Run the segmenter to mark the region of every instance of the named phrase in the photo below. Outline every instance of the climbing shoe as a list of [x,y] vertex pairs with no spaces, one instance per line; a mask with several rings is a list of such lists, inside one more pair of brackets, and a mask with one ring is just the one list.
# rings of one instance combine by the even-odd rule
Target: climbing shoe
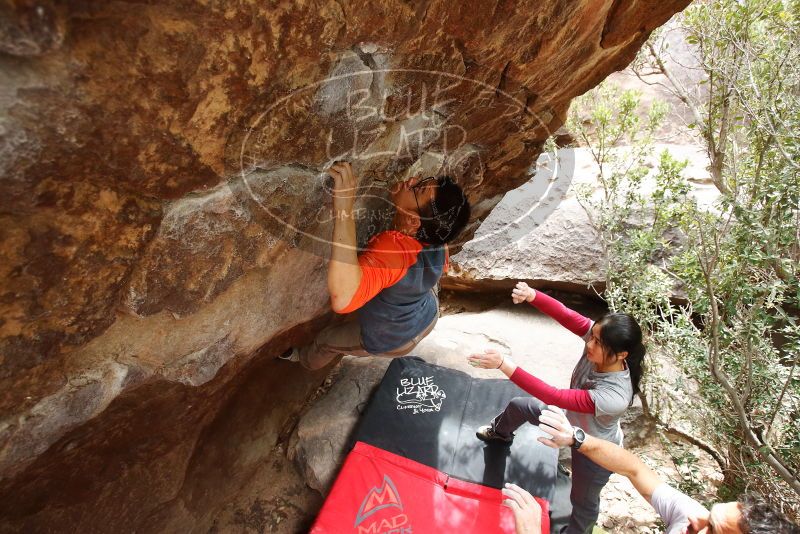
[[514,435],[507,437],[502,436],[496,433],[492,424],[479,427],[476,432],[476,436],[483,441],[488,442],[497,442],[501,443],[510,444],[514,440]]
[[286,361],[295,362],[299,362],[299,352],[295,347],[291,347],[278,356],[279,359]]

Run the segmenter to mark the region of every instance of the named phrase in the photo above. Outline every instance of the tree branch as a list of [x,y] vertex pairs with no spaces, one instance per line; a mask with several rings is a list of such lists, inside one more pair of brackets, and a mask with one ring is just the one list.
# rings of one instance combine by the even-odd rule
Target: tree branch
[[772,429],[772,426],[783,401],[786,392],[789,386],[792,381],[794,372],[800,359],[800,357],[796,357],[793,362],[789,372],[789,375],[786,380],[779,396],[772,414],[770,417],[763,436],[768,437]]
[[673,87],[672,93],[683,103],[687,106],[706,141],[707,150],[711,164],[712,180],[719,191],[724,194],[729,194],[729,191],[723,180],[722,175],[724,157],[724,149],[720,150],[711,127],[710,116],[708,121],[704,119],[700,109],[690,97],[688,91],[666,65],[651,43],[647,41],[645,45],[659,70],[667,79]]
[[[711,343],[709,347],[709,365],[710,371],[715,380],[722,386],[737,415],[739,426],[747,442],[754,448],[756,453],[800,496],[800,479],[786,466],[781,457],[772,447],[762,441],[752,429],[747,415],[736,390],[732,385],[728,376],[721,368],[719,364],[720,347],[719,342],[719,332],[720,324],[719,313],[712,281],[711,272],[705,268],[702,268],[706,291],[709,298],[711,311],[711,323],[709,327],[711,331]],[[700,235],[704,251],[708,251],[702,229]]]

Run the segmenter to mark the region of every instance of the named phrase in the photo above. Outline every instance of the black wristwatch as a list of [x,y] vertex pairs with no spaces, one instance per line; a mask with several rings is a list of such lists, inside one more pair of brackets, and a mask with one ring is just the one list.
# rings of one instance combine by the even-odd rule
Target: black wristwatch
[[586,437],[585,432],[581,428],[577,427],[573,427],[573,433],[572,435],[573,439],[573,443],[571,446],[571,448],[576,450],[580,448],[584,441]]

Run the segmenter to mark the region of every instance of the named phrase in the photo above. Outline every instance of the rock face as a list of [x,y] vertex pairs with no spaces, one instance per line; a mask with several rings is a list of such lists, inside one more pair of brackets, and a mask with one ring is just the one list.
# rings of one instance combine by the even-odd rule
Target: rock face
[[290,443],[290,457],[299,468],[308,486],[326,496],[346,453],[345,448],[350,435],[354,430],[372,392],[382,378],[391,360],[384,358],[358,358],[349,356],[344,358],[342,365],[333,378],[333,385],[320,401],[313,404],[309,411],[300,420]]
[[0,529],[42,531],[69,524],[72,530],[183,530],[199,528],[271,452],[282,428],[325,375],[304,373],[270,362],[274,355],[322,326],[327,305],[324,270],[330,224],[329,200],[322,171],[333,159],[353,159],[360,181],[359,238],[386,226],[385,185],[415,172],[450,172],[466,187],[477,219],[488,213],[504,192],[525,182],[545,138],[560,126],[570,100],[629,63],[648,34],[689,1],[528,2],[513,4],[378,1],[356,5],[336,2],[308,4],[158,2],[151,4],[21,1],[0,4],[0,231],[3,260],[0,273]]
[[604,279],[602,249],[586,212],[575,197],[571,185],[581,180],[585,183],[593,183],[594,177],[592,159],[585,149],[563,149],[556,160],[550,154],[542,155],[537,165],[538,171],[530,181],[507,194],[480,226],[473,240],[466,243],[460,252],[453,256],[451,272],[442,282],[443,287],[450,289],[497,289],[510,290],[518,280],[527,280],[537,287],[563,288],[586,292],[590,285],[601,283]]

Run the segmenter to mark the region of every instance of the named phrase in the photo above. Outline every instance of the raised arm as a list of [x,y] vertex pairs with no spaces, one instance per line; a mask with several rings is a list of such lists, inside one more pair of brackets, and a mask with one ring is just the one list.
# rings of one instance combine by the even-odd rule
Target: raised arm
[[[656,473],[651,469],[637,456],[617,445],[605,440],[586,435],[585,439],[579,450],[592,461],[604,468],[628,478],[640,494],[650,502],[654,491],[662,482]],[[540,414],[540,429],[552,437],[548,438],[538,438],[541,442],[554,448],[571,446],[574,442],[573,429],[563,412],[554,406],[550,406]]]
[[546,294],[537,291],[530,287],[524,282],[518,282],[516,286],[512,291],[512,300],[516,304],[526,301],[547,315],[554,319],[577,336],[584,337],[591,327],[592,323],[590,319],[567,307],[562,303]]
[[541,400],[547,404],[551,404],[570,411],[595,414],[595,404],[588,390],[570,389],[559,389],[550,385],[517,366],[510,357],[505,357],[498,352],[490,349],[481,354],[473,354],[468,357],[468,361],[471,365],[482,368],[499,369],[513,382],[525,391]]
[[331,299],[331,306],[334,311],[341,311],[350,303],[358,288],[362,277],[362,271],[358,261],[355,221],[353,215],[353,207],[356,195],[356,181],[349,162],[336,162],[328,172],[334,179],[333,198],[334,226],[332,240],[332,249],[328,269],[328,287]]

